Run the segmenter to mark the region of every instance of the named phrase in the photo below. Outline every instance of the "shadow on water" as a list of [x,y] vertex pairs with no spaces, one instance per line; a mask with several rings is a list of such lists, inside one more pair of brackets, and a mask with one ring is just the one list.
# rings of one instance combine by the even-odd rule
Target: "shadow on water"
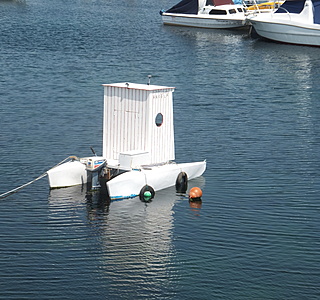
[[[132,199],[111,200],[109,196],[103,192],[99,191],[91,192],[93,191],[88,191],[86,186],[77,186],[51,190],[48,199],[51,208],[59,209],[66,209],[86,206],[89,220],[95,219],[100,215],[116,214],[118,208],[127,213],[135,213],[143,207],[153,212],[162,211],[165,206],[167,210],[171,210],[177,200],[188,200],[188,193],[192,187],[198,187],[202,189],[205,185],[205,178],[201,176],[201,177],[188,181],[187,189],[185,193],[178,193],[175,187],[170,187],[166,189],[156,192],[155,197],[151,200],[146,202],[136,197]],[[197,208],[201,208],[201,201],[190,201],[190,207]]]

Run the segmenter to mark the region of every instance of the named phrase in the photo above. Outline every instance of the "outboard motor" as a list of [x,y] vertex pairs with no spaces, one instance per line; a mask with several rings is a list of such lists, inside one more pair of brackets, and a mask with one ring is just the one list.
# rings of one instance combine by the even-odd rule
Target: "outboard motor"
[[100,173],[104,167],[106,163],[106,159],[102,157],[96,156],[92,156],[94,157],[89,157],[81,159],[81,162],[85,164],[86,165],[87,175],[87,185],[89,190],[95,190],[100,189],[100,185],[99,178]]

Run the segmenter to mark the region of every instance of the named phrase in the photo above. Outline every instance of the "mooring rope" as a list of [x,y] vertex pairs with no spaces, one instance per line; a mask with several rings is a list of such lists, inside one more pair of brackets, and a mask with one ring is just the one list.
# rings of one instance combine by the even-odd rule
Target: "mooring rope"
[[47,172],[52,169],[60,165],[70,158],[73,159],[78,159],[74,156],[70,156],[66,158],[53,167],[49,169],[49,170],[45,172],[41,175],[31,181],[20,186],[16,188],[2,194],[0,194],[0,199],[4,198],[14,193],[31,184],[37,181],[46,176],[47,176]]

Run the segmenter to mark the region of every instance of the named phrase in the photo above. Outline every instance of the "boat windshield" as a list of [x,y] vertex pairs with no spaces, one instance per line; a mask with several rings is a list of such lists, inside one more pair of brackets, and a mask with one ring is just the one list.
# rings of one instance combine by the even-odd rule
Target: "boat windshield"
[[288,0],[284,2],[275,13],[294,13],[299,14],[303,10],[304,6],[306,0]]
[[183,0],[174,6],[165,12],[169,13],[174,13],[193,14],[197,14],[198,12],[198,0]]
[[312,1],[314,8],[314,23],[316,24],[320,24],[320,0],[312,0]]

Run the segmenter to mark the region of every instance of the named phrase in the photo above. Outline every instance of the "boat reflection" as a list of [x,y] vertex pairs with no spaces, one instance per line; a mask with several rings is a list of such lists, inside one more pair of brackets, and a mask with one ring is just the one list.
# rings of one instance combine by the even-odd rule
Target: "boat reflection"
[[[196,187],[202,188],[205,184],[205,180],[202,176],[188,182],[187,191],[184,193],[177,193],[175,187],[168,188],[161,191],[157,191],[154,199],[149,202],[144,202],[137,197],[132,199],[115,200],[111,200],[108,195],[99,192],[92,192],[87,190],[86,186],[76,186],[59,189],[51,189],[48,199],[50,209],[62,209],[86,205],[88,216],[88,220],[94,220],[96,215],[107,214],[111,213],[116,216],[120,211],[124,213],[129,213],[134,215],[140,211],[141,207],[144,207],[144,211],[148,210],[148,213],[160,212],[172,215],[172,210],[176,201],[182,199],[188,199],[188,192],[191,188]],[[190,207],[197,208],[201,208],[202,201],[189,201]]]
[[[114,201],[110,199],[108,195],[99,192],[92,192],[87,190],[86,186],[81,187],[77,186],[59,189],[51,189],[48,199],[50,210],[60,211],[63,209],[82,207],[86,204],[88,221],[93,220],[98,216],[111,213],[115,218],[118,214],[128,214],[133,216],[137,214],[141,214],[141,207],[148,216],[157,213],[161,213],[163,217],[167,216],[167,221],[171,221],[172,210],[176,201],[183,199],[188,199],[188,191],[194,187],[203,187],[205,183],[204,177],[199,177],[188,182],[187,191],[184,193],[177,193],[174,186],[161,191],[157,191],[154,199],[149,202],[144,202],[137,197],[132,199],[126,199]],[[202,201],[189,201],[191,208],[201,208]]]
[[[182,41],[187,42],[199,49],[204,49],[210,46],[217,44],[228,46],[236,46],[243,42],[243,38],[248,35],[247,30],[237,29],[229,30],[231,29],[222,29],[216,30],[200,28],[183,27],[175,26],[169,26],[163,28],[164,31],[175,36]],[[210,56],[210,51],[208,52],[202,52],[202,54],[206,56]]]
[[[121,288],[130,293],[133,287],[146,285],[145,277],[149,277],[152,282],[147,282],[155,289],[161,290],[163,284],[170,284],[169,280],[175,274],[167,275],[175,270],[171,270],[172,260],[175,256],[175,249],[173,241],[174,218],[175,214],[174,209],[175,204],[180,201],[188,201],[188,191],[183,194],[176,193],[174,186],[157,192],[154,199],[149,202],[144,202],[137,198],[112,201],[106,196],[99,193],[91,193],[77,187],[52,190],[49,197],[49,221],[59,228],[60,234],[64,236],[63,241],[67,240],[69,235],[72,235],[74,240],[82,240],[76,236],[86,237],[85,242],[90,244],[82,247],[90,247],[99,263],[97,270],[100,278],[107,279],[110,284],[110,289],[118,289],[121,282]],[[188,182],[188,190],[195,186],[202,187],[204,183],[204,178],[200,177]],[[123,281],[123,274],[127,277]]]
[[102,215],[108,214],[111,202],[111,200],[109,196],[101,193],[99,192],[88,192],[86,195],[86,203],[87,207],[88,217],[89,220],[93,220],[97,218]]
[[189,200],[189,204],[190,208],[195,209],[200,209],[202,206],[202,201],[200,200],[195,201]]

